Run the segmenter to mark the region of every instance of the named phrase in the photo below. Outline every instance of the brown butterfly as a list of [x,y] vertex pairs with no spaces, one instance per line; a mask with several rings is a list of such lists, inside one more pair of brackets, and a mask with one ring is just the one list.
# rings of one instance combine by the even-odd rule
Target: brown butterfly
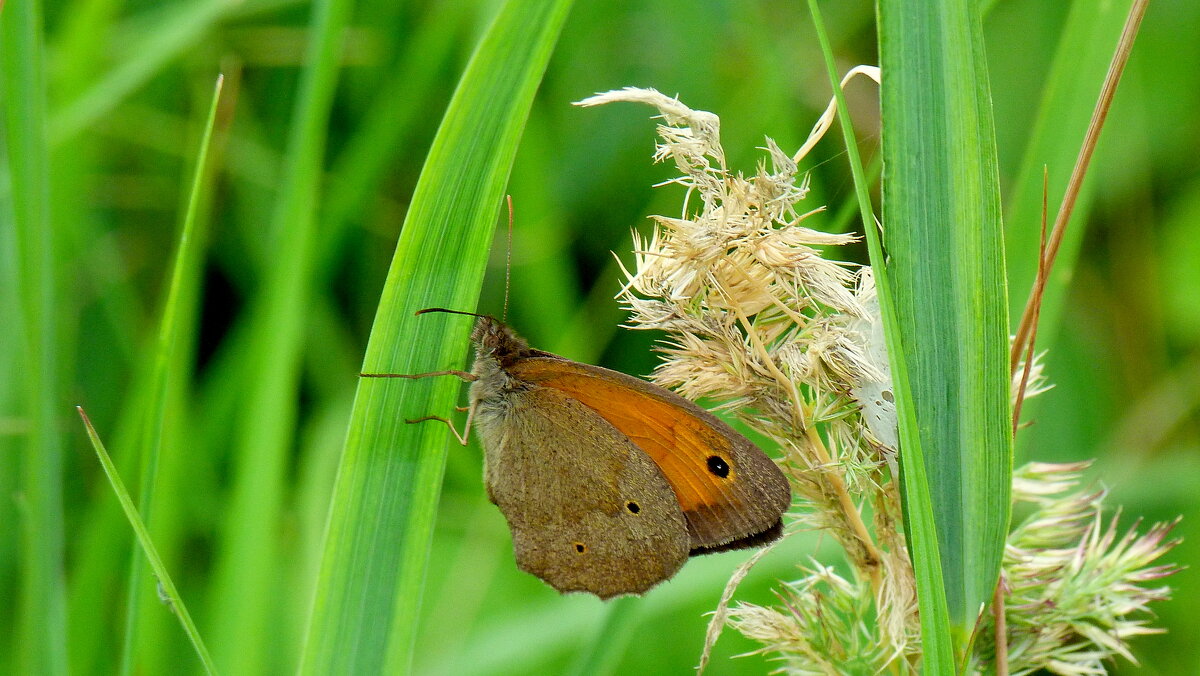
[[[531,348],[505,324],[486,316],[479,316],[471,338],[477,353],[471,373],[448,371],[404,377],[453,374],[472,382],[467,429],[458,439],[465,445],[472,423],[478,426],[485,455],[485,482],[490,500],[502,511],[511,529],[517,565],[562,592],[588,592],[605,599],[624,594],[640,594],[674,575],[689,556],[764,545],[781,535],[781,516],[791,503],[790,485],[780,469],[756,446],[708,411],[672,392],[626,374],[578,362]],[[468,314],[436,307],[421,312],[437,311]]]

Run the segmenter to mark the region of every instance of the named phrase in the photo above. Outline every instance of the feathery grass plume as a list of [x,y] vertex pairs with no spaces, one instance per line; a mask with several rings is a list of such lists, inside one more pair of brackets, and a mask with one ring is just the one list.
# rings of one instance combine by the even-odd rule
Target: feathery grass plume
[[[849,581],[818,565],[783,593],[783,611],[740,605],[730,612],[732,626],[764,641],[765,650],[777,650],[797,669],[811,661],[818,673],[827,673],[817,656],[834,664],[850,653],[874,671],[914,657],[919,641],[912,573],[902,537],[895,484],[889,480],[883,448],[896,446],[883,413],[875,431],[864,424],[858,395],[885,404],[886,352],[870,337],[879,320],[869,268],[824,257],[823,250],[856,241],[853,235],[825,233],[803,225],[824,208],[799,209],[809,187],[796,164],[813,139],[795,156],[786,155],[770,137],[765,140],[766,157],[748,177],[727,167],[716,114],[694,110],[654,90],[629,88],[586,98],[581,106],[626,101],[653,105],[661,116],[655,160],[672,160],[682,176],[667,182],[688,189],[680,217],[657,216],[649,238],[634,234],[636,264],[619,296],[630,311],[631,327],[667,331],[664,358],[652,379],[692,399],[709,398],[779,445],[785,470],[806,505],[795,521],[830,533],[845,550],[853,572]],[[787,646],[801,646],[789,636],[809,636],[819,622],[819,638],[806,639],[796,656]],[[827,121],[812,132],[818,137],[828,126]]]
[[831,674],[878,674],[878,665],[890,663],[895,656],[889,653],[891,645],[880,641],[872,623],[863,620],[873,616],[873,596],[869,584],[844,579],[831,568],[812,562],[806,576],[797,582],[787,583],[779,593],[783,606],[777,609],[742,603],[731,610],[729,623],[745,635],[764,644],[758,652],[775,652],[787,673],[820,676]]
[[[584,107],[621,101],[649,104],[660,112],[655,161],[672,160],[682,175],[663,183],[685,186],[686,194],[680,217],[658,216],[648,238],[634,232],[635,264],[618,296],[630,312],[630,328],[663,330],[668,335],[653,380],[690,398],[712,400],[779,445],[784,470],[805,502],[793,522],[830,533],[847,552],[849,579],[815,561],[778,591],[779,607],[727,603],[755,557],[735,573],[712,620],[700,669],[723,623],[755,640],[791,674],[919,673],[921,658],[915,582],[904,538],[895,469],[896,417],[882,326],[870,268],[825,257],[824,251],[855,241],[856,236],[824,233],[804,225],[824,208],[798,209],[809,187],[796,164],[830,125],[828,110],[799,152],[790,157],[767,137],[764,158],[749,177],[727,167],[716,114],[695,110],[652,89],[625,88],[579,101]],[[1032,464],[1014,475],[1013,502],[1034,504],[1033,513],[1011,532],[1002,571],[1007,586],[1008,658],[1013,674],[1043,669],[1062,674],[1103,674],[1103,661],[1117,654],[1132,660],[1127,639],[1154,631],[1139,616],[1149,602],[1166,598],[1168,589],[1141,586],[1175,572],[1174,566],[1149,565],[1175,544],[1164,540],[1170,526],[1157,525],[1139,537],[1134,528],[1118,539],[1114,520],[1106,526],[1101,515],[1102,490],[1064,495],[1086,465]],[[970,667],[988,669],[995,654],[994,629],[990,615],[981,620]],[[1027,399],[1048,389],[1039,357],[1032,363],[1024,394]],[[1019,397],[1023,365],[1014,372],[1012,397]],[[852,71],[878,77],[877,68]]]
[[[1027,674],[1041,669],[1064,675],[1108,673],[1104,663],[1119,655],[1135,663],[1128,641],[1138,635],[1158,633],[1162,630],[1148,626],[1147,603],[1169,598],[1169,586],[1147,586],[1177,571],[1176,565],[1151,565],[1179,541],[1166,539],[1174,523],[1156,524],[1139,536],[1138,521],[1120,536],[1117,525],[1119,513],[1106,520],[1102,503],[1106,493],[1102,488],[1071,492],[1090,463],[1064,464],[1031,463],[1014,473],[1013,496],[1016,507],[1033,506],[1031,511],[1009,536],[1002,569],[1007,590],[1006,610],[1008,666],[1012,674]],[[980,630],[974,667],[979,674],[989,672],[995,651],[994,619],[988,614]]]

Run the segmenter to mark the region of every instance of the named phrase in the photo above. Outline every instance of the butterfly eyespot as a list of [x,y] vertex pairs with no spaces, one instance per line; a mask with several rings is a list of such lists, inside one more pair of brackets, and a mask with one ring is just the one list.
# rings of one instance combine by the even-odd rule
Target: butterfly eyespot
[[725,478],[730,474],[730,467],[726,460],[719,456],[714,455],[708,457],[706,461],[709,471],[718,477]]
[[886,401],[890,403],[894,403],[894,397],[893,393],[889,390],[883,390],[882,394],[882,398]]
[[587,552],[587,547],[584,543],[580,542],[574,542],[573,546],[577,553],[581,554]]
[[634,501],[627,501],[626,506],[627,510],[631,513],[636,514],[640,512],[640,507],[638,503]]

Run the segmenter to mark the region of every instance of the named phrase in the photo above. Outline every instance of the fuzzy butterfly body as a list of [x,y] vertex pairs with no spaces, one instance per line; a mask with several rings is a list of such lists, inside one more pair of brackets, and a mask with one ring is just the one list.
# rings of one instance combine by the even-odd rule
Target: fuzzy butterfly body
[[763,452],[711,413],[667,390],[627,375],[532,349],[503,323],[482,316],[471,337],[477,349],[470,403],[485,453],[485,481],[490,499],[499,507],[511,528],[517,565],[562,592],[586,591],[605,599],[622,594],[639,594],[674,575],[690,555],[762,545],[780,536],[782,514],[791,503],[790,486],[781,471]]

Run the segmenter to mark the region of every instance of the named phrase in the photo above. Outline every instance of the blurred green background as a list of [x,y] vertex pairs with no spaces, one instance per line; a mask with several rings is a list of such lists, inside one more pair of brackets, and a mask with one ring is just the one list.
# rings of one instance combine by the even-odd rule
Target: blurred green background
[[[218,122],[213,183],[201,210],[202,278],[175,369],[151,530],[197,623],[225,670],[238,667],[215,640],[234,623],[217,600],[231,593],[215,569],[237,526],[224,518],[239,470],[231,439],[241,426],[259,354],[245,339],[247,318],[286,232],[269,228],[284,165],[311,9],[297,0],[57,1],[44,6],[53,250],[56,427],[62,441],[62,576],[68,666],[79,673],[113,673],[121,655],[131,534],[71,407],[85,405],[132,488],[140,470],[129,456],[165,287],[213,79],[223,71],[227,87]],[[1125,522],[1186,517],[1176,532],[1186,538],[1168,559],[1191,567],[1170,580],[1176,599],[1154,608],[1168,633],[1134,642],[1142,666],[1114,664],[1118,673],[1200,674],[1196,519],[1200,514],[1200,134],[1200,3],[1163,0],[1151,6],[1106,129],[1074,225],[1080,255],[1065,262],[1066,297],[1038,338],[1055,388],[1029,404],[1017,462],[1098,459],[1089,477],[1109,487]],[[630,228],[648,229],[648,214],[678,214],[682,190],[649,186],[675,176],[669,166],[653,166],[650,110],[626,105],[583,110],[568,105],[597,91],[647,85],[720,115],[730,165],[752,172],[766,134],[786,149],[799,147],[830,94],[808,13],[798,2],[577,0],[535,102],[509,184],[515,210],[509,321],[537,347],[640,375],[654,368],[653,335],[622,330],[613,251],[629,262]],[[325,173],[315,200],[319,234],[295,406],[296,426],[284,472],[284,513],[269,529],[282,566],[264,588],[231,590],[261,601],[272,621],[259,629],[275,674],[296,669],[327,505],[366,337],[407,204],[434,132],[463,67],[497,2],[355,2],[326,140]],[[451,448],[424,599],[415,670],[422,674],[567,672],[585,651],[604,646],[615,673],[685,673],[697,662],[707,618],[743,552],[705,557],[642,599],[605,604],[589,597],[564,597],[514,567],[505,522],[483,495],[480,450]],[[984,5],[1003,187],[1045,161],[1059,174],[1069,170],[1127,2],[999,0]],[[5,329],[0,338],[0,604],[15,611],[0,613],[0,674],[21,665],[21,527],[38,521],[22,485],[22,454],[30,423],[22,406],[22,350],[18,331]],[[177,623],[146,580],[135,667],[143,674],[200,668]],[[824,3],[840,70],[875,61],[874,6],[856,1]],[[812,225],[843,223],[853,189],[843,152],[833,137],[809,155],[813,205],[831,208]],[[744,584],[737,598],[770,604],[772,581],[792,577],[809,556],[836,563],[833,542],[801,534],[771,553]],[[9,156],[6,148],[0,196],[0,318],[20,316]],[[848,91],[867,162],[879,148],[878,90],[862,82]],[[762,673],[774,665],[760,655],[728,660],[756,645],[727,631],[717,645],[712,673]],[[504,288],[504,227],[500,227],[480,311],[500,314]],[[1013,307],[1021,307],[1035,250],[1013,246]],[[1029,218],[1027,204],[1005,191],[1008,217]],[[1080,34],[1088,16],[1117,17]],[[845,255],[863,262],[866,252],[853,246]]]

